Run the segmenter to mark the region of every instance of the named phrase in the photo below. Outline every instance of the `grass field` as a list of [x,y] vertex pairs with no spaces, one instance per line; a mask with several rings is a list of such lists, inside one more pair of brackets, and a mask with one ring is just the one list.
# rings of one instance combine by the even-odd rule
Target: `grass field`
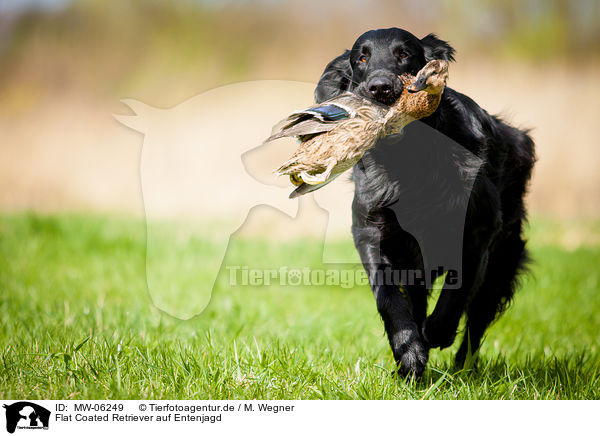
[[[511,309],[488,331],[477,370],[455,372],[451,366],[453,350],[432,351],[428,369],[421,380],[408,382],[392,377],[393,361],[369,288],[361,285],[348,290],[337,286],[303,287],[228,287],[218,284],[208,309],[192,320],[180,321],[158,311],[150,302],[145,279],[145,224],[140,220],[89,216],[17,214],[0,216],[0,397],[35,399],[137,399],[528,399],[600,399],[600,245],[590,243],[575,249],[563,248],[560,234],[566,226],[536,219],[531,224],[533,267]],[[291,255],[312,266],[315,242],[308,240],[277,245],[249,239],[231,248],[237,257],[258,256],[284,264]],[[598,236],[599,223],[591,223],[584,231]],[[351,241],[340,241],[337,250],[353,250]],[[169,250],[170,239],[165,237],[163,249]]]

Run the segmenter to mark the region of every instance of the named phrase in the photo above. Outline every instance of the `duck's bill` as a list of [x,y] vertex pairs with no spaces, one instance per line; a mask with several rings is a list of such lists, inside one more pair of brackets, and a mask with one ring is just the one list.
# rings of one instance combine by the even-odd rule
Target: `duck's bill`
[[424,90],[426,87],[426,80],[423,78],[417,78],[417,80],[413,83],[407,87],[407,91],[411,92],[412,93],[418,92]]

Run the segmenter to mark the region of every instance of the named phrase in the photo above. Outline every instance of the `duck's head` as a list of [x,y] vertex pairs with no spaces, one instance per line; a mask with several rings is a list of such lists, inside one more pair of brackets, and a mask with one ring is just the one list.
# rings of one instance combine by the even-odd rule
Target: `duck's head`
[[424,90],[428,93],[436,95],[441,94],[445,88],[448,77],[448,62],[444,60],[434,60],[427,63],[418,73],[415,81],[405,89],[412,93]]

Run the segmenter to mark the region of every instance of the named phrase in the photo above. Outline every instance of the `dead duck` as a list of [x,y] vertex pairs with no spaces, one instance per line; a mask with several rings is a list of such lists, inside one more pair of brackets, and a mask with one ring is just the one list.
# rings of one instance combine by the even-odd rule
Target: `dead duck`
[[342,94],[327,101],[304,110],[295,112],[275,126],[272,134],[265,142],[271,141],[282,137],[297,137],[301,144],[291,157],[276,170],[276,175],[289,175],[291,182],[298,187],[289,197],[293,198],[311,192],[325,185],[356,164],[367,150],[373,147],[381,137],[399,133],[412,121],[431,115],[438,108],[448,76],[448,62],[441,60],[429,61],[418,73],[416,77],[408,74],[400,75],[404,88],[398,100],[390,108],[348,92]]

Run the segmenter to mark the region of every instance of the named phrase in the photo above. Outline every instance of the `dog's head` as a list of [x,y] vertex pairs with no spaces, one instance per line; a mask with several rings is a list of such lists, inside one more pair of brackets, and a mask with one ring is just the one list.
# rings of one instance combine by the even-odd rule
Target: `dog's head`
[[441,40],[432,34],[420,39],[405,30],[396,28],[367,31],[357,39],[352,48],[329,63],[321,77],[315,92],[317,102],[324,101],[348,90],[364,97],[390,106],[401,94],[403,86],[398,76],[404,73],[416,74],[427,62],[436,59],[453,61],[454,49],[445,41]]

